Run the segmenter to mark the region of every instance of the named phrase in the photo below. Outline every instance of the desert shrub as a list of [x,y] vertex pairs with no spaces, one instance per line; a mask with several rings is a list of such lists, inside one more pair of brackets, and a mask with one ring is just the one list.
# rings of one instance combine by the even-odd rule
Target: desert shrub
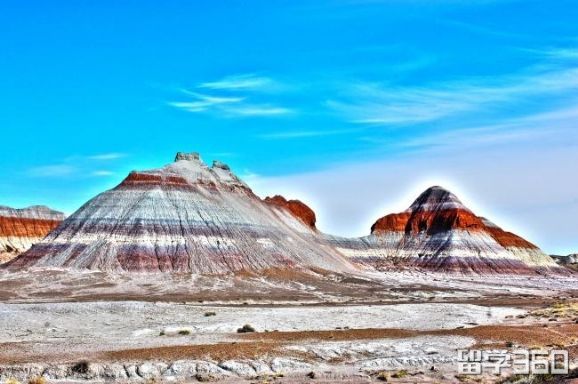
[[182,329],[184,330],[179,330],[178,333],[180,335],[190,335],[191,333],[191,331],[190,330]]
[[507,348],[512,348],[514,345],[515,344],[511,341],[507,341],[505,345],[506,345]]
[[255,332],[255,328],[253,327],[249,324],[245,324],[244,326],[238,329],[237,328],[237,333],[250,333]]
[[89,369],[89,363],[86,361],[81,361],[73,365],[71,369],[73,373],[80,374],[84,374],[88,373]]
[[203,373],[198,373],[195,377],[197,381],[202,382],[208,382],[215,381],[216,378],[212,375]]
[[393,378],[403,378],[407,376],[408,375],[408,371],[406,370],[402,370],[398,371],[393,374],[392,375]]
[[209,312],[205,312],[204,315],[206,317],[216,316],[216,312],[211,311]]
[[376,377],[377,380],[387,382],[388,380],[388,375],[386,371],[382,371],[378,373]]
[[47,382],[46,378],[45,378],[42,376],[36,376],[34,377],[33,377],[28,380],[28,384],[46,384]]

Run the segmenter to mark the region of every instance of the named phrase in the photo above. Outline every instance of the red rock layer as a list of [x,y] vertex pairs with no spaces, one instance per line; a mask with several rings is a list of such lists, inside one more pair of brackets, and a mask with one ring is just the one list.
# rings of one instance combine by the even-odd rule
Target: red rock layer
[[160,186],[168,188],[181,189],[187,190],[191,188],[191,185],[182,177],[170,175],[163,175],[137,172],[133,171],[124,179],[118,187],[127,188],[137,188],[151,186]]
[[273,197],[267,197],[263,200],[269,204],[283,208],[287,210],[294,216],[299,219],[311,228],[315,229],[316,219],[315,213],[312,209],[302,202],[298,200],[287,200],[282,196],[276,195]]
[[60,220],[41,219],[29,218],[7,217],[0,217],[0,236],[27,237],[34,237],[36,238],[45,236],[52,230],[60,224]]
[[376,234],[386,232],[401,232],[405,231],[408,222],[411,215],[409,212],[404,212],[402,213],[389,214],[379,219],[372,225],[371,230],[371,234]]
[[502,230],[501,228],[492,226],[487,226],[483,229],[490,233],[493,238],[501,245],[505,247],[517,247],[524,248],[537,249],[537,246],[522,238],[510,232]]
[[459,229],[471,231],[483,231],[489,233],[498,243],[504,247],[516,247],[533,249],[537,249],[537,246],[522,238],[510,232],[505,231],[496,226],[488,225],[484,223],[483,218],[477,216],[470,211],[456,208],[437,211],[429,211],[405,212],[387,215],[377,220],[371,227],[371,234],[377,234],[391,232],[403,232],[407,234],[415,234],[424,232],[430,235],[455,229]]
[[[198,186],[213,192],[217,191],[217,186],[214,181],[201,179],[197,180],[193,183],[181,176],[157,174],[144,172],[133,171],[114,189],[125,189],[160,188],[166,190],[177,190],[191,192],[199,192],[196,188]],[[228,186],[229,191],[238,191],[256,197],[250,188],[240,185]]]
[[396,231],[403,231],[407,234],[416,234],[421,232],[425,232],[430,235],[454,229],[479,230],[484,230],[486,227],[482,220],[471,212],[465,209],[453,208],[438,211],[422,210],[414,212],[406,212],[395,214],[391,214],[378,219],[373,225],[371,229],[373,233]]

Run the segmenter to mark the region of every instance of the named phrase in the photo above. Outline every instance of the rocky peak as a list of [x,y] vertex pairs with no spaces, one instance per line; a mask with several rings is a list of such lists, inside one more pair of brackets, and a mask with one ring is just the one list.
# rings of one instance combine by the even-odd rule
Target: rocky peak
[[212,168],[216,168],[223,169],[223,170],[230,171],[230,167],[226,164],[222,162],[217,160],[213,160]]
[[192,152],[188,153],[182,152],[177,152],[176,156],[175,157],[175,162],[180,161],[200,161],[200,156],[198,152]]
[[378,219],[371,228],[371,233],[396,232],[401,232],[417,234],[423,232],[429,235],[447,231],[458,228],[465,229],[474,229],[484,227],[484,223],[467,208],[462,203],[453,193],[439,186],[432,186],[419,195],[419,196],[407,210],[401,213],[391,214]]
[[210,167],[202,161],[199,153],[195,152],[188,153],[178,152],[175,157],[175,161],[163,167],[155,169],[140,171],[133,171],[129,175],[118,187],[143,187],[148,186],[152,187],[181,188],[188,188],[194,185],[198,186],[200,185],[210,189],[221,188],[230,189],[232,188],[240,191],[252,193],[249,187],[232,172],[229,166],[217,160],[213,161],[212,167]]
[[424,191],[413,203],[410,207],[408,211],[433,211],[447,209],[459,209],[468,210],[457,197],[457,196],[444,188],[439,186],[432,186]]

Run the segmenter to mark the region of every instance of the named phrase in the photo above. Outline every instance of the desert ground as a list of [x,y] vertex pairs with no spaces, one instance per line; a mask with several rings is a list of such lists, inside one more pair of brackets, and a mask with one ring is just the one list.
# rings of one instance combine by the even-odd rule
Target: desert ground
[[[251,383],[364,383],[377,382],[412,383],[493,383],[516,382],[507,369],[500,375],[459,375],[457,368],[458,349],[510,350],[518,348],[563,348],[569,351],[572,370],[578,365],[578,282],[574,276],[504,276],[454,275],[410,271],[365,273],[359,276],[334,274],[321,271],[292,273],[272,270],[263,275],[245,274],[214,276],[155,274],[113,274],[46,269],[24,272],[0,274],[0,375],[2,381],[13,379],[21,382],[40,377],[50,382],[102,382],[106,381],[187,382],[205,381]],[[571,382],[571,375],[553,377],[554,382]]]

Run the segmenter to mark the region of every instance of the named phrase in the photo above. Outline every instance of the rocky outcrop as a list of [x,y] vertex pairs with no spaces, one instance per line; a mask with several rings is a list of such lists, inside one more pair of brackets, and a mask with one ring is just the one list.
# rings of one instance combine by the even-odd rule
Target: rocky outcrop
[[93,198],[68,218],[54,231],[41,242],[7,265],[10,270],[28,267],[58,267],[112,271],[165,272],[186,272],[216,274],[244,271],[255,271],[273,268],[311,268],[344,271],[356,269],[351,263],[339,253],[329,247],[321,246],[316,239],[317,233],[313,230],[315,219],[311,210],[295,202],[285,202],[282,208],[270,201],[264,202],[224,164],[216,161],[211,168],[204,164],[198,154],[178,153],[174,163],[159,169],[132,172],[116,187]]
[[64,214],[50,209],[44,206],[33,206],[22,209],[15,209],[3,206],[0,206],[0,264],[12,259],[28,249],[35,243],[40,241],[64,219]]
[[263,200],[272,206],[279,207],[288,211],[293,215],[304,223],[311,228],[315,230],[316,216],[312,209],[302,202],[298,200],[288,200],[283,197],[284,196],[276,195],[272,197],[267,197]]
[[371,228],[371,235],[360,239],[348,239],[332,238],[332,242],[338,250],[358,261],[381,269],[398,268],[416,268],[446,272],[483,273],[532,273],[550,270],[560,271],[556,263],[533,244],[514,234],[503,230],[485,218],[477,216],[470,210],[452,193],[440,187],[431,187],[421,194],[406,211],[385,216],[377,220]]
[[561,265],[568,266],[572,265],[574,266],[578,266],[578,253],[573,253],[575,254],[563,255],[551,255],[551,256],[557,263]]
[[176,381],[180,380],[202,382],[226,380],[248,380],[263,376],[275,376],[291,372],[292,375],[304,377],[306,373],[311,371],[313,364],[293,358],[274,357],[267,360],[226,360],[219,362],[200,360],[179,360],[172,362],[148,361],[136,363],[107,362],[99,363],[83,361],[67,364],[26,364],[10,366],[0,366],[0,379],[5,380],[14,379],[26,381],[41,377],[49,380],[64,381],[118,381],[141,382],[145,380],[150,381]]

